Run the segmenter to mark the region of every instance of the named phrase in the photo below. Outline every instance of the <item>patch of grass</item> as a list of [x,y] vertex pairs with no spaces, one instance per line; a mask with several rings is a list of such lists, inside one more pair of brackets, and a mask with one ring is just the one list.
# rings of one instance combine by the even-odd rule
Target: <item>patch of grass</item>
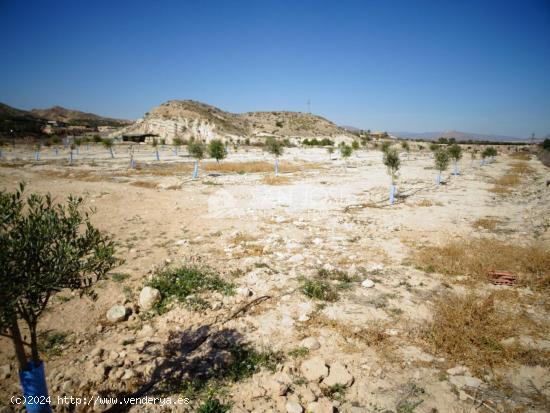
[[517,332],[516,319],[507,312],[501,310],[495,303],[495,294],[484,297],[471,292],[464,295],[450,293],[436,299],[433,304],[433,312],[432,319],[425,328],[423,332],[423,337],[433,353],[443,354],[448,359],[458,364],[464,364],[477,374],[483,374],[485,369],[491,369],[496,366],[501,365],[509,361],[512,355],[508,349],[501,344],[501,340],[510,337]]
[[67,336],[68,338],[68,333],[64,332],[48,330],[39,334],[39,351],[48,358],[57,357],[62,355],[62,347],[66,342]]
[[293,358],[302,358],[308,355],[309,353],[309,349],[306,347],[298,347],[294,349],[293,349],[288,352],[288,355]]
[[246,243],[248,242],[255,241],[257,238],[251,235],[244,232],[239,232],[233,236],[230,240],[232,243],[237,245]]
[[112,273],[111,278],[113,281],[118,282],[122,282],[129,278],[130,276],[129,274],[125,273]]
[[[203,163],[202,168],[204,171],[211,172],[240,173],[238,174],[247,173],[262,173],[275,171],[273,163],[265,161],[248,161],[246,162],[220,162],[219,164],[214,162],[207,162]],[[296,172],[304,170],[317,169],[321,167],[321,164],[308,162],[304,163],[292,163],[284,161],[279,161],[279,170],[286,172]]]
[[485,229],[491,231],[495,231],[498,225],[502,224],[504,222],[503,221],[497,218],[485,217],[487,218],[480,218],[473,222],[472,226],[479,229],[480,228]]
[[330,399],[339,401],[343,402],[345,397],[346,389],[346,387],[340,384],[336,384],[328,387],[325,387],[321,389],[324,396]]
[[130,183],[131,185],[143,188],[156,189],[157,187],[157,182],[147,181],[137,180],[139,181],[134,181]]
[[285,185],[290,183],[292,181],[287,177],[282,176],[266,175],[261,179],[260,183],[264,184],[265,185]]
[[165,312],[169,303],[174,300],[184,303],[189,295],[209,291],[216,291],[226,295],[231,295],[234,291],[234,284],[224,280],[215,272],[210,268],[191,265],[184,265],[180,267],[164,269],[155,275],[148,285],[161,291],[162,299],[156,305],[157,311],[161,313]]
[[223,404],[217,399],[213,398],[209,398],[204,401],[204,403],[197,409],[197,413],[224,413],[228,411],[232,406],[228,404]]
[[308,297],[313,299],[331,302],[338,301],[338,294],[333,286],[327,281],[317,278],[311,279],[303,279],[301,285],[300,289],[303,294]]
[[514,162],[511,166],[505,173],[504,175],[494,181],[495,186],[490,189],[491,192],[499,194],[507,194],[512,192],[514,188],[521,184],[523,177],[533,174],[534,170],[525,162]]
[[517,152],[512,154],[511,153],[510,157],[517,160],[527,161],[530,160],[531,156],[531,154],[526,152]]
[[502,270],[509,271],[518,276],[520,285],[527,285],[534,289],[550,289],[550,249],[547,243],[540,241],[533,241],[525,245],[511,244],[492,238],[473,238],[471,239],[453,239],[441,245],[422,247],[414,252],[411,259],[418,268],[430,272],[436,272],[448,275],[465,275],[480,280],[487,280],[487,272],[491,270]]
[[423,207],[429,207],[434,205],[434,204],[431,200],[425,199],[422,200],[416,203],[416,206]]

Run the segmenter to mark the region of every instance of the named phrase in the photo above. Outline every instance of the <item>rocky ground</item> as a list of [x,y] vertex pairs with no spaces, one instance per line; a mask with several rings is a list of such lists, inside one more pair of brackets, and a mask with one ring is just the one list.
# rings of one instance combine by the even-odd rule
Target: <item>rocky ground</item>
[[[27,192],[51,192],[59,202],[69,194],[85,196],[87,206],[95,207],[94,224],[113,235],[124,263],[96,287],[96,302],[65,291],[56,295],[39,327],[47,344],[43,351],[52,396],[188,396],[191,403],[177,406],[132,406],[131,411],[222,411],[225,404],[234,412],[449,412],[492,411],[545,412],[550,408],[549,310],[548,289],[524,285],[498,286],[485,279],[471,280],[465,272],[446,276],[445,271],[428,271],[416,261],[417,251],[454,240],[493,239],[517,246],[536,240],[549,255],[550,193],[545,184],[550,172],[533,157],[524,161],[530,170],[512,190],[495,190],[498,180],[517,160],[504,153],[484,167],[466,157],[460,163],[461,175],[452,176],[446,171],[443,185],[434,185],[436,174],[429,150],[403,152],[396,205],[387,205],[389,182],[380,151],[360,150],[345,162],[334,155],[332,160],[324,149],[286,149],[280,180],[266,180],[272,172],[242,172],[238,169],[204,172],[212,162],[203,162],[200,180],[191,181],[192,162],[184,154],[176,157],[167,147],[161,154],[161,162],[156,162],[150,146],[137,151],[139,171],[129,171],[126,149],[117,145],[114,160],[102,147],[83,148],[71,167],[62,156],[45,151],[37,163],[31,150],[22,147],[5,151],[0,164],[0,188],[14,189],[19,181],[28,182]],[[504,355],[510,345],[539,356],[530,360],[508,359],[488,365],[473,363],[433,344],[425,332],[435,317],[434,303],[446,294],[471,293],[513,295],[532,330],[519,329],[493,346]],[[144,286],[163,269],[183,266],[207,266],[233,287],[233,294],[206,290],[187,297],[184,303],[174,301],[161,311],[155,305],[162,295]],[[9,405],[9,397],[19,392],[14,355],[9,340],[0,338],[0,405]],[[270,156],[257,149],[232,151],[223,163],[273,162]],[[107,405],[79,406],[77,410],[106,411]],[[205,410],[204,402],[219,401],[218,410]]]

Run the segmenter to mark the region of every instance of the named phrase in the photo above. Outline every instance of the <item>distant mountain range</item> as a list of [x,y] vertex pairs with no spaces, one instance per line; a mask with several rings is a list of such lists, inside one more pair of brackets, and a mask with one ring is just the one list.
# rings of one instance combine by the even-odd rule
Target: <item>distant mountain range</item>
[[88,113],[64,108],[59,106],[45,109],[35,109],[28,111],[14,108],[0,102],[0,134],[7,137],[12,135],[12,131],[15,136],[41,136],[44,126],[50,121],[59,122],[69,126],[74,126],[94,129],[100,126],[114,126],[118,127],[130,125],[132,121],[123,120],[100,116],[92,113]]
[[409,139],[438,140],[441,137],[449,139],[450,138],[454,138],[458,141],[466,141],[470,140],[475,141],[487,141],[510,142],[528,141],[530,138],[521,138],[499,135],[454,131],[446,131],[442,132],[424,132],[420,133],[406,132],[390,132],[390,135],[402,138]]

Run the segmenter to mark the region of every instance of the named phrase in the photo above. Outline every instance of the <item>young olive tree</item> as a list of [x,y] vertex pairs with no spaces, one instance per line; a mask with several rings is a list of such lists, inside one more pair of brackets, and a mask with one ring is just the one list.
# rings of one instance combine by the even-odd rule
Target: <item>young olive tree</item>
[[179,149],[183,143],[183,139],[177,137],[173,139],[172,144],[174,148],[174,152],[175,156],[178,156],[178,153]]
[[[38,405],[28,400],[36,397],[48,397],[43,364],[40,358],[37,325],[52,296],[62,289],[76,290],[94,296],[92,286],[119,262],[114,255],[115,251],[114,244],[110,237],[103,234],[90,223],[90,211],[82,211],[82,198],[69,197],[66,204],[55,204],[51,196],[34,194],[24,197],[24,185],[14,192],[0,191],[0,331],[12,339],[19,368],[20,379],[28,411],[50,411],[48,404]],[[24,343],[20,323],[25,323],[30,337],[30,343]],[[30,355],[24,346],[30,347]]]
[[442,172],[446,170],[448,166],[449,162],[450,159],[449,154],[446,150],[442,149],[438,149],[435,153],[434,156],[434,160],[436,169],[438,170],[438,174],[436,180],[437,185],[440,185],[441,181],[441,176]]
[[205,150],[204,145],[200,143],[196,142],[192,142],[188,144],[188,151],[191,156],[195,158],[195,162],[193,174],[193,180],[198,179],[199,173],[199,161],[203,159]]
[[41,145],[42,144],[39,143],[35,144],[35,160],[38,161],[40,160],[40,157]]
[[390,204],[393,204],[396,193],[396,183],[400,166],[400,159],[397,150],[389,148],[385,152],[384,150],[383,162],[391,179],[390,194]]
[[224,145],[222,141],[218,139],[215,139],[211,140],[207,147],[208,153],[210,157],[215,159],[218,164],[220,160],[225,158],[227,153]]
[[332,155],[334,152],[334,148],[332,146],[328,146],[330,147],[326,147],[328,148],[326,149],[328,154],[329,154],[329,160],[332,160]]
[[352,154],[353,150],[352,146],[342,143],[339,148],[340,150],[340,154],[344,160],[344,168],[346,168],[347,164],[347,160]]
[[448,153],[450,157],[453,161],[454,166],[454,170],[453,174],[458,176],[459,172],[458,166],[458,162],[462,157],[462,149],[457,143],[451,145],[448,149]]
[[159,150],[159,143],[158,139],[154,138],[153,138],[152,142],[152,146],[155,151],[156,160],[159,161],[160,161]]
[[271,137],[266,139],[265,146],[265,150],[271,154],[275,157],[275,175],[277,176],[279,172],[279,158],[283,153],[283,145],[279,141],[274,138]]
[[110,155],[113,159],[115,158],[113,150],[113,140],[111,139],[109,139],[105,138],[107,139],[102,139],[101,142],[104,147],[109,150]]

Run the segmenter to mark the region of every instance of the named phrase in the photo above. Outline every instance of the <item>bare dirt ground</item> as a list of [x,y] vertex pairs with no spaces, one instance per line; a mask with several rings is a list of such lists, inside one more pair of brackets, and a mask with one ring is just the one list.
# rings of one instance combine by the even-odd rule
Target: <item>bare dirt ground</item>
[[[287,149],[282,159],[280,179],[271,178],[272,158],[258,149],[232,151],[219,167],[213,160],[202,161],[200,179],[191,181],[192,160],[164,148],[157,163],[150,147],[141,147],[136,154],[138,170],[129,170],[126,148],[115,146],[115,160],[101,146],[81,147],[73,165],[68,165],[66,152],[43,151],[38,162],[30,148],[5,149],[0,165],[0,188],[13,190],[21,180],[28,184],[26,192],[50,193],[60,202],[69,194],[84,196],[86,205],[96,209],[92,222],[115,237],[123,264],[96,287],[97,301],[62,291],[54,299],[39,326],[46,336],[61,338],[43,350],[51,396],[189,395],[189,406],[132,406],[132,411],[197,411],[205,399],[215,398],[235,412],[474,412],[550,412],[550,334],[549,267],[550,190],[544,184],[550,173],[535,157],[520,159],[501,154],[494,162],[481,166],[466,155],[460,163],[461,175],[444,174],[444,185],[436,186],[432,155],[426,150],[403,153],[396,205],[388,206],[389,179],[379,150],[359,150],[345,162],[321,149]],[[235,295],[225,296],[217,292],[201,293],[201,308],[174,302],[165,313],[139,311],[136,300],[144,284],[161,268],[191,263],[206,264],[235,286]],[[206,377],[207,370],[232,371],[235,344],[269,356],[274,361],[232,380],[208,380],[208,392],[191,392],[184,378]],[[0,338],[0,405],[8,405],[10,396],[20,393],[13,350],[8,339]],[[513,286],[493,285],[486,276],[487,270],[506,270],[518,277]],[[117,303],[133,312],[125,322],[109,323],[105,313]],[[334,294],[322,297],[306,292],[316,288],[328,289]],[[108,405],[79,406],[76,411],[105,410]],[[503,180],[514,171],[517,180]]]

